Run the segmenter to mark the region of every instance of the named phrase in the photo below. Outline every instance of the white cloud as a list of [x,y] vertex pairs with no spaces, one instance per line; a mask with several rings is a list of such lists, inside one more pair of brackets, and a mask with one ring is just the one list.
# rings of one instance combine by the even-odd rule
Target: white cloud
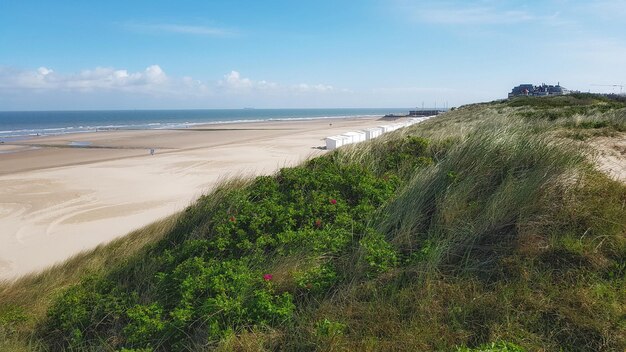
[[37,71],[38,73],[44,76],[49,74],[53,73],[53,70],[49,69],[45,67],[39,67]]
[[266,80],[260,80],[262,81],[258,81],[256,85],[261,89],[266,90],[272,90],[278,88],[279,86],[277,83],[265,81]]
[[257,81],[244,77],[237,71],[233,71],[223,76],[222,80],[218,81],[218,87],[226,90],[232,93],[241,92],[257,91],[289,93],[289,92],[302,93],[322,93],[335,91],[334,86],[323,84],[313,84],[301,83],[296,85],[288,86],[282,85],[277,83],[264,80]]
[[444,8],[437,8],[425,9],[418,13],[419,19],[429,22],[442,24],[465,25],[470,25],[474,24],[481,25],[506,24],[516,24],[522,22],[527,22],[535,19],[535,17],[525,11],[504,11],[500,12],[493,8],[481,7],[473,8],[460,8],[456,9]]
[[176,77],[168,75],[159,65],[150,65],[143,70],[133,71],[124,68],[98,67],[71,73],[65,73],[46,66],[35,69],[25,70],[0,66],[0,103],[5,108],[11,107],[20,109],[35,106],[41,101],[53,102],[48,105],[56,108],[84,106],[80,104],[90,104],[101,108],[109,104],[112,109],[118,106],[128,107],[131,101],[138,106],[155,105],[164,108],[168,106],[189,107],[252,106],[273,104],[277,106],[291,104],[305,106],[312,101],[322,101],[314,98],[339,99],[346,96],[347,90],[335,88],[331,85],[302,83],[297,85],[281,84],[266,80],[256,80],[246,77],[234,70],[224,75],[221,80],[203,81],[188,76]]
[[159,65],[151,65],[143,71],[130,73],[126,70],[122,69],[117,70],[109,67],[97,67],[93,69],[82,70],[78,73],[66,74],[60,74],[47,67],[41,67],[34,71],[9,69],[8,68],[0,69],[0,89],[35,90],[73,90],[82,91],[105,90],[119,90],[141,92],[145,93],[170,90],[171,86],[169,78]]
[[448,25],[482,26],[499,25],[516,25],[521,23],[540,22],[553,25],[561,25],[565,24],[558,12],[549,15],[543,14],[537,14],[524,9],[502,9],[495,6],[489,1],[476,5],[445,2],[432,2],[420,2],[419,5],[404,2],[400,7],[403,13],[407,14],[421,23],[426,23]]
[[251,79],[247,78],[242,78],[238,71],[232,71],[224,76],[224,79],[218,82],[219,86],[224,87],[228,89],[234,90],[243,89],[249,89],[256,85]]
[[299,84],[292,87],[295,91],[302,92],[331,92],[335,90],[333,86],[329,85],[319,84],[312,85],[304,83]]
[[113,90],[130,91],[144,93],[178,93],[182,94],[191,93],[206,93],[210,91],[217,93],[223,91],[231,93],[256,92],[275,92],[286,93],[290,92],[305,93],[343,92],[347,90],[336,90],[332,85],[303,83],[291,86],[264,80],[254,80],[242,76],[239,72],[234,70],[226,74],[214,85],[206,84],[201,81],[188,76],[179,78],[169,77],[159,65],[150,65],[144,71],[130,72],[125,69],[117,69],[109,67],[97,67],[93,69],[86,69],[76,73],[62,74],[46,67],[41,67],[34,71],[12,69],[5,67],[0,67],[0,89],[23,90],[69,90],[82,91]]
[[159,84],[163,83],[167,81],[167,77],[161,68],[157,65],[152,65],[145,69],[145,75],[147,82],[152,83]]
[[587,2],[583,5],[583,10],[585,10],[587,14],[591,13],[600,17],[609,19],[613,19],[617,18],[622,19],[626,16],[626,0],[597,0],[593,1]]
[[153,34],[164,33],[190,35],[214,37],[229,36],[234,34],[234,32],[222,28],[203,26],[191,25],[173,24],[165,23],[157,24],[135,23],[127,23],[122,26],[131,31],[142,33],[149,33]]

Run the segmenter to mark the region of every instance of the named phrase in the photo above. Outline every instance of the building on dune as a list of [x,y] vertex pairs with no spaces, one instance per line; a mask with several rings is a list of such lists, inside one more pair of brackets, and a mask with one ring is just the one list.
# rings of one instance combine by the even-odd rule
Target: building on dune
[[564,87],[560,86],[560,82],[555,85],[547,85],[543,83],[537,87],[532,84],[522,84],[513,88],[511,92],[508,94],[508,98],[520,96],[544,96],[563,95],[568,94],[571,92]]

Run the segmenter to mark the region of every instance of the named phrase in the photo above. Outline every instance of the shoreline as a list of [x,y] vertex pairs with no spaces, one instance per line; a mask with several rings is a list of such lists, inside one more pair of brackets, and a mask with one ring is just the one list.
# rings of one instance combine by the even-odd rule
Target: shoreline
[[[277,116],[268,115],[258,116],[232,116],[229,120],[228,116],[213,118],[206,116],[200,120],[193,116],[174,121],[162,115],[160,120],[156,115],[154,120],[128,119],[130,120],[108,120],[99,124],[94,121],[80,121],[65,122],[70,125],[53,125],[45,127],[36,128],[26,125],[5,130],[0,130],[0,145],[4,142],[12,143],[28,139],[75,134],[114,131],[163,130],[195,128],[199,126],[224,125],[247,123],[289,121],[297,122],[310,120],[356,118],[362,117],[366,118],[382,116],[386,113],[382,111],[405,110],[401,108],[376,108],[368,109],[346,108],[329,109],[236,109],[217,109],[213,110],[199,109],[198,112],[222,112],[227,115],[232,112],[251,111],[268,111],[277,112]],[[118,111],[98,110],[91,110],[87,111],[0,111],[0,122],[3,113],[13,113],[17,114],[24,113],[50,113],[54,114],[61,113],[85,113],[89,114],[96,113],[109,113]],[[319,114],[308,116],[296,116],[297,112],[323,110]],[[157,113],[170,112],[176,113],[193,111],[197,110],[153,110]],[[143,110],[121,110],[120,113],[137,112],[147,112]],[[280,115],[281,111],[292,112],[296,115]],[[372,110],[366,112],[361,110]]]
[[[99,133],[116,132],[166,131],[187,131],[210,130],[242,130],[236,125],[261,124],[265,123],[292,122],[321,121],[360,119],[371,119],[379,117],[380,121],[384,121],[385,117],[380,115],[347,115],[345,116],[311,117],[283,118],[250,120],[216,121],[214,122],[190,123],[186,123],[174,124],[173,126],[164,128],[134,128],[130,127],[126,128],[122,127],[118,128],[99,128],[87,126],[88,130],[57,133],[30,135],[0,136],[0,149],[4,146],[15,146],[32,145],[37,143],[26,143],[32,141],[62,138],[63,137],[78,137],[86,135],[91,135]],[[75,138],[77,141],[85,138]],[[63,128],[54,129],[68,129],[68,126]],[[251,130],[256,128],[244,128]]]
[[[112,240],[183,209],[220,182],[234,176],[252,176],[271,173],[281,167],[296,165],[308,158],[323,154],[324,138],[331,135],[376,126],[382,123],[377,117],[344,118],[211,124],[178,130],[166,130],[162,129],[113,131],[71,134],[34,138],[25,143],[0,144],[0,152],[9,148],[25,148],[11,153],[0,154],[0,187],[6,190],[0,197],[0,222],[4,229],[0,236],[0,279],[14,279],[22,275],[47,268],[76,254]],[[154,156],[150,154],[150,148],[155,150]]]

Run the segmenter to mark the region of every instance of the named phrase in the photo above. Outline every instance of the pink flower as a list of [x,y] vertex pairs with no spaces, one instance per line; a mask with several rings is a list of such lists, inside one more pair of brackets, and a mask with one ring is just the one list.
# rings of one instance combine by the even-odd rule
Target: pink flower
[[263,280],[267,281],[271,281],[273,279],[273,275],[271,274],[267,274],[263,275]]
[[330,204],[334,205],[338,202],[337,201],[336,199],[330,199]]

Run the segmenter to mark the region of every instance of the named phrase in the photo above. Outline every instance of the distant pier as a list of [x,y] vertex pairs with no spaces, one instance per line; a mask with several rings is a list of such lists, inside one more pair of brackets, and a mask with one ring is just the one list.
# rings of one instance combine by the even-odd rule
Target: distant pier
[[439,110],[413,110],[406,114],[401,115],[399,114],[390,114],[384,115],[383,119],[394,119],[408,117],[418,117],[435,116],[445,111]]

